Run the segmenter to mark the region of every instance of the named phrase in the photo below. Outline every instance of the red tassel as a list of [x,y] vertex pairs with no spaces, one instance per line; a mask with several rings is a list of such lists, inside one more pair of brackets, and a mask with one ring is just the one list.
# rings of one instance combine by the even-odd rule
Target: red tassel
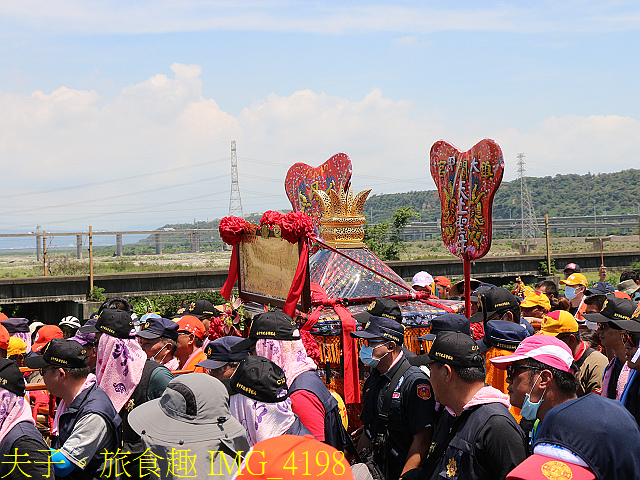
[[233,245],[233,248],[229,268],[228,275],[227,279],[220,292],[221,295],[227,300],[231,299],[230,298],[233,287],[235,285],[238,275],[238,249],[237,245]]
[[334,309],[341,319],[344,362],[344,395],[346,404],[355,403],[360,403],[361,399],[358,366],[358,356],[356,346],[356,340],[350,336],[350,333],[356,330],[356,323],[350,312],[346,308],[341,305],[335,304]]
[[305,280],[308,261],[308,242],[303,240],[302,250],[300,254],[299,261],[285,304],[282,310],[286,314],[293,317],[295,313],[295,309],[303,289]]

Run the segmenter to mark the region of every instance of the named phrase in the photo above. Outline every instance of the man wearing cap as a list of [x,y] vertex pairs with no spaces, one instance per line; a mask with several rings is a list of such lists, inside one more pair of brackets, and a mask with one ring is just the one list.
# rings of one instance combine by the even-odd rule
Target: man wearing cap
[[570,302],[570,307],[569,311],[578,321],[584,321],[585,319],[583,315],[586,309],[584,302],[586,288],[588,283],[586,277],[579,273],[573,273],[558,283],[565,285],[564,297]]
[[478,311],[470,317],[470,323],[476,323],[481,322],[486,323],[488,320],[499,319],[512,322],[523,325],[527,330],[530,336],[534,334],[534,330],[528,321],[521,317],[520,304],[519,300],[511,292],[501,287],[491,286],[489,287],[481,287],[474,292],[477,297],[477,303]]
[[[214,305],[208,300],[204,299],[201,299],[189,302],[185,302],[181,308],[177,312],[176,316],[172,317],[175,319],[184,315],[191,315],[197,317],[202,323],[206,332],[208,332],[210,327],[212,317],[219,315],[219,313]],[[209,338],[205,335],[203,342],[203,349],[207,345]]]
[[534,291],[525,296],[520,304],[521,314],[528,321],[533,325],[538,324],[539,326],[541,318],[551,310],[551,306],[550,301],[546,294]]
[[[376,297],[365,310],[352,316],[358,322],[362,324],[366,324],[371,316],[390,318],[395,320],[402,325],[403,318],[402,311],[399,305],[395,300],[383,297]],[[403,354],[408,358],[416,357],[416,354],[412,352],[403,344]]]
[[150,316],[142,316],[145,322],[141,324],[140,329],[136,334],[139,343],[146,354],[148,359],[154,360],[163,365],[170,370],[178,370],[179,364],[179,360],[173,356],[177,347],[178,331],[178,324],[172,320],[163,318],[156,314],[147,314]]
[[629,295],[632,300],[637,301],[640,299],[640,285],[636,283],[633,279],[628,279],[620,282],[617,286],[617,290],[625,293]]
[[202,322],[196,317],[192,315],[183,315],[177,323],[178,325],[175,355],[180,364],[178,368],[181,370],[186,370],[198,373],[206,373],[203,368],[196,365],[207,358],[202,347],[205,334],[205,328]]
[[[525,434],[508,410],[510,406],[507,395],[492,387],[485,385],[485,363],[478,346],[468,335],[457,332],[443,332],[437,336],[425,361],[429,363],[435,400],[446,407],[438,422],[428,458],[415,473],[418,478],[434,479],[443,478],[478,479],[503,479],[507,473],[526,458],[527,452]],[[411,471],[407,478],[414,478]]]
[[235,353],[231,351],[231,348],[242,341],[242,338],[234,336],[224,336],[216,339],[210,342],[205,349],[206,359],[196,365],[205,369],[208,374],[220,380],[230,378],[236,370],[241,360],[249,355],[248,350]]
[[[429,378],[419,367],[411,365],[402,352],[404,337],[404,327],[393,319],[371,316],[363,331],[350,332],[352,337],[365,339],[360,352],[360,360],[370,368],[370,374],[364,385],[363,390],[361,419],[364,426],[364,434],[360,436],[357,448],[361,450],[374,440],[376,445],[380,434],[386,437],[386,452],[381,452],[379,468],[385,473],[387,479],[398,479],[402,473],[417,467],[426,457],[433,433],[435,410],[435,406]],[[393,389],[388,416],[387,433],[380,429],[382,407],[389,388]]]
[[513,354],[491,360],[497,368],[505,369],[507,373],[508,390],[511,404],[521,409],[519,414],[528,422],[535,422],[533,427],[531,444],[534,444],[538,424],[537,420],[542,421],[546,413],[554,407],[562,403],[575,398],[578,384],[575,375],[578,369],[575,363],[570,349],[565,343],[553,336],[547,335],[535,335],[522,341]]
[[95,325],[86,325],[80,328],[81,333],[97,333],[98,347],[96,374],[98,384],[108,395],[122,420],[123,451],[131,453],[126,460],[130,462],[128,472],[134,477],[138,475],[141,461],[140,456],[144,450],[139,436],[132,429],[128,421],[128,415],[135,407],[160,396],[172,377],[168,369],[157,362],[148,359],[137,340],[133,335],[135,331],[131,315],[124,310],[105,308],[100,313]]
[[[495,358],[512,354],[516,349],[520,342],[529,336],[525,326],[508,321],[502,320],[489,320],[484,330],[484,337],[476,342],[480,348],[480,352],[484,355],[486,372],[485,383],[499,390],[505,394],[508,394],[508,384],[506,378],[506,372],[495,367],[491,360]],[[520,421],[520,417],[518,408],[511,406],[510,411],[516,420]]]
[[625,347],[621,337],[624,329],[618,325],[620,321],[632,319],[635,309],[635,304],[627,299],[618,298],[613,294],[607,294],[605,298],[600,311],[592,313],[585,313],[586,320],[598,324],[597,331],[600,336],[602,344],[607,350],[607,354],[611,360],[604,370],[602,386],[602,395],[612,399],[620,399],[630,374],[630,369],[625,360]]
[[58,326],[54,325],[45,325],[38,330],[35,337],[35,340],[32,346],[32,350],[37,353],[40,353],[40,350],[54,338],[63,338],[63,332]]
[[303,436],[312,434],[300,421],[293,411],[286,386],[285,372],[273,362],[263,357],[257,356],[246,356],[239,364],[229,381],[230,389],[230,413],[245,427],[248,443],[252,446],[261,441],[270,438],[286,434]]
[[451,282],[447,277],[443,276],[438,276],[434,278],[434,282],[437,290],[437,294],[438,298],[443,299],[448,299],[450,295],[451,287],[452,286]]
[[431,296],[433,295],[434,285],[434,280],[432,276],[428,272],[424,271],[420,271],[413,276],[412,281],[412,288],[416,291],[425,291]]
[[6,328],[10,335],[10,336],[19,338],[23,340],[27,346],[26,350],[29,355],[32,349],[32,343],[30,331],[29,326],[29,321],[25,318],[9,318],[2,321],[2,325]]
[[[229,396],[225,387],[220,381],[208,375],[200,373],[192,373],[176,377],[170,382],[161,398],[146,403],[135,408],[129,417],[132,428],[140,435],[150,458],[155,460],[146,462],[146,478],[177,479],[186,477],[232,479],[238,472],[240,464],[249,447],[244,428],[231,414],[229,408]],[[181,452],[186,452],[186,456],[181,456]]]
[[616,322],[625,330],[622,336],[625,347],[625,357],[627,364],[631,370],[628,381],[621,396],[620,401],[634,417],[640,426],[640,376],[639,372],[640,368],[640,322],[638,318],[640,315],[640,307],[637,307],[630,321],[622,321]]
[[563,310],[557,310],[544,315],[540,335],[552,335],[567,344],[579,369],[577,375],[578,383],[577,396],[580,397],[592,392],[600,395],[602,390],[602,382],[604,370],[608,363],[607,357],[589,346],[580,338],[579,326],[573,315]]
[[105,465],[105,457],[103,451],[115,452],[120,446],[121,436],[121,420],[108,396],[96,383],[88,380],[90,372],[86,364],[86,352],[78,342],[66,339],[53,339],[43,350],[41,355],[27,358],[25,362],[28,367],[40,369],[45,383],[50,394],[60,398],[64,403],[59,405],[52,430],[58,434],[52,437],[52,447],[56,452],[51,456],[56,476],[72,479],[99,478]]
[[[76,341],[82,345],[86,351],[87,357],[87,365],[91,370],[91,372],[95,374],[95,369],[97,361],[97,353],[98,341],[96,338],[96,333],[84,333],[77,331],[76,333],[71,339]],[[97,318],[90,318],[85,323],[85,325],[93,325],[97,322]]]
[[434,317],[431,321],[430,332],[417,338],[421,341],[433,341],[440,332],[450,331],[457,332],[461,332],[471,336],[470,323],[469,319],[468,319],[462,315],[454,313],[447,313]]
[[25,397],[25,386],[22,374],[14,361],[6,359],[0,359],[0,478],[13,480],[22,479],[26,477],[43,478],[48,474],[47,462],[48,458],[48,448],[44,442],[42,435],[35,426],[31,408]]
[[568,263],[565,267],[563,272],[564,274],[564,278],[565,280],[571,275],[575,273],[580,273],[580,267],[578,264],[574,263]]
[[255,353],[272,361],[281,368],[285,373],[293,411],[300,419],[302,423],[316,438],[341,450],[347,445],[348,438],[341,419],[338,402],[331,394],[317,372],[317,365],[307,354],[296,323],[290,316],[280,311],[269,311],[257,315],[253,319],[248,337],[230,348],[235,353],[250,349],[255,345]]

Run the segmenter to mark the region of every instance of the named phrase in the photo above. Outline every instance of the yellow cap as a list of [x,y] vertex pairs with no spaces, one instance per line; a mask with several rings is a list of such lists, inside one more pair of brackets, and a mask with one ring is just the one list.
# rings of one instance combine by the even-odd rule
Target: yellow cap
[[14,355],[22,354],[26,354],[26,343],[21,339],[17,337],[10,337],[7,352],[7,357],[10,357]]
[[573,333],[578,332],[579,326],[574,316],[566,310],[556,310],[545,315],[542,320],[542,324],[539,333],[545,335],[551,335],[556,336],[562,333]]
[[523,308],[529,308],[539,306],[548,311],[551,309],[550,301],[546,294],[539,292],[534,291],[527,294],[523,300],[520,305]]
[[572,286],[576,286],[581,285],[586,287],[588,283],[586,277],[583,275],[579,273],[575,273],[571,275],[565,280],[560,280],[560,284]]

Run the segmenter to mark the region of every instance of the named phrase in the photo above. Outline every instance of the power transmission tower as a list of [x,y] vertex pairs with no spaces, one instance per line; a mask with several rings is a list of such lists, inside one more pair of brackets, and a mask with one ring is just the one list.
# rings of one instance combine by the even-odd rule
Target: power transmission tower
[[238,179],[237,157],[236,148],[236,142],[235,140],[231,142],[231,186],[228,216],[234,215],[244,218],[240,193]]
[[538,236],[539,230],[537,225],[535,213],[532,201],[527,187],[525,175],[525,157],[524,153],[520,153],[517,155],[518,163],[518,176],[520,181],[521,205],[521,228],[522,240],[525,241],[536,238]]

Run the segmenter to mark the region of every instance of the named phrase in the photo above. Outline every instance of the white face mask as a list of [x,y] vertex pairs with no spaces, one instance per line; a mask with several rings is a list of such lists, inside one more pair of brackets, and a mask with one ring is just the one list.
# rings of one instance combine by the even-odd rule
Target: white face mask
[[542,395],[539,401],[535,403],[530,401],[530,395],[534,388],[542,373],[540,373],[529,393],[525,395],[525,399],[522,406],[520,414],[522,417],[530,421],[536,420],[538,410],[543,400],[546,390],[544,390]]
[[151,359],[152,360],[154,360],[162,364],[165,358],[168,353],[168,351],[166,352],[160,360],[156,360],[156,358],[162,351],[166,349],[166,347],[170,345],[171,344],[164,344],[161,348]]

